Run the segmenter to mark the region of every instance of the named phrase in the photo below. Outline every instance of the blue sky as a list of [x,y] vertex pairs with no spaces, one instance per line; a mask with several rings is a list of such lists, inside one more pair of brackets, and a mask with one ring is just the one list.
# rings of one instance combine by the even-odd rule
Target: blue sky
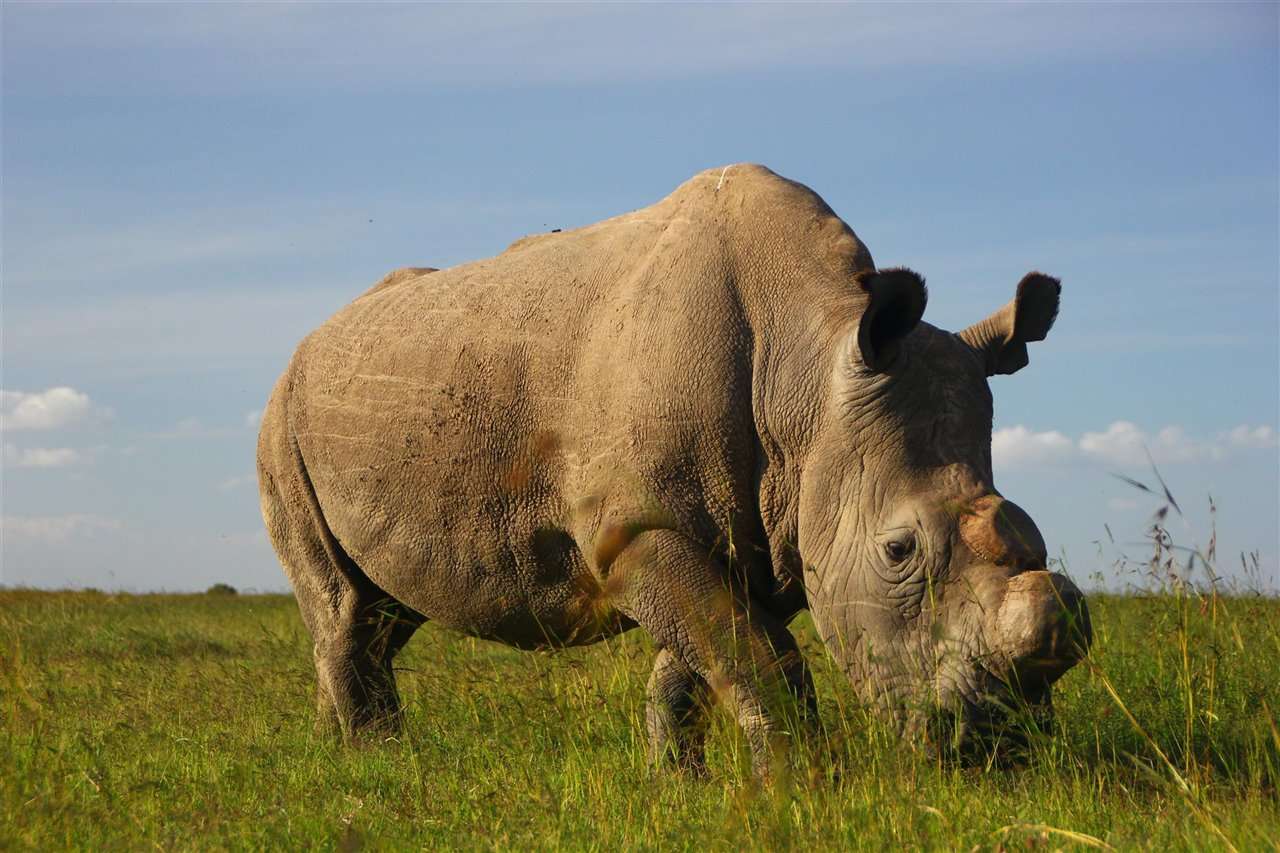
[[454,264],[495,253],[523,234],[584,224],[654,202],[698,170],[737,161],[761,162],[816,189],[860,235],[881,265],[909,265],[929,278],[931,323],[959,329],[1006,301],[1023,272],[1037,267],[1064,278],[1063,308],[1056,328],[1021,374],[995,379],[997,485],[1030,511],[1077,578],[1105,572],[1122,550],[1134,558],[1155,503],[1111,474],[1151,481],[1146,447],[1188,514],[1171,529],[1183,544],[1208,543],[1207,497],[1217,501],[1220,568],[1238,573],[1238,552],[1259,551],[1264,583],[1277,587],[1280,395],[1278,17],[1276,4],[653,5],[3,4],[3,584],[199,590],[218,580],[261,590],[286,586],[261,530],[252,465],[256,415],[299,338],[393,267]]

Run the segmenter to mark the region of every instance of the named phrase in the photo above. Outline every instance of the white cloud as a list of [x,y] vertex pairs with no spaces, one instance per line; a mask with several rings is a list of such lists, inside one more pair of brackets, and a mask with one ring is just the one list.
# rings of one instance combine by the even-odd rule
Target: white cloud
[[1200,459],[1221,459],[1226,453],[1218,443],[1193,439],[1181,426],[1166,426],[1157,432],[1150,441],[1150,453],[1156,463],[1173,463],[1194,461]]
[[25,448],[21,449],[10,443],[4,443],[2,452],[3,464],[16,467],[37,468],[63,467],[82,461],[83,457],[79,451],[71,448]]
[[64,385],[39,392],[0,390],[0,423],[6,431],[56,429],[82,420],[91,412],[90,397],[86,394]]
[[251,429],[256,429],[260,426],[263,412],[259,409],[249,410],[245,417],[245,426]]
[[1081,438],[1079,444],[1081,451],[1087,456],[1116,465],[1141,465],[1153,460],[1157,464],[1179,463],[1205,459],[1221,459],[1225,454],[1224,449],[1216,442],[1198,440],[1189,435],[1183,427],[1174,425],[1164,427],[1150,435],[1130,421],[1115,421],[1104,432],[1087,432]]
[[1223,444],[1235,448],[1260,449],[1274,448],[1279,445],[1277,431],[1272,427],[1268,425],[1253,427],[1246,425],[1241,425],[1221,434],[1218,440]]
[[222,491],[231,491],[249,485],[256,485],[258,480],[256,474],[250,473],[248,474],[238,475],[226,478],[218,484],[218,489]]
[[1105,430],[1083,433],[1077,441],[1058,431],[1038,432],[1020,425],[996,430],[992,438],[993,464],[999,467],[1024,467],[1049,464],[1080,458],[1109,466],[1126,467],[1147,465],[1152,460],[1158,465],[1221,460],[1235,453],[1276,448],[1280,443],[1276,430],[1268,425],[1257,426],[1241,425],[1219,433],[1212,439],[1201,439],[1192,435],[1181,425],[1169,425],[1151,433],[1129,421],[1121,420],[1111,423]]
[[1115,421],[1103,432],[1087,432],[1080,438],[1080,448],[1086,455],[1120,464],[1126,464],[1144,461],[1147,436],[1134,423],[1126,421]]
[[6,537],[10,536],[20,540],[31,540],[49,543],[65,542],[71,538],[103,532],[120,530],[123,526],[119,520],[90,514],[69,514],[57,516],[6,516],[0,519],[0,529]]
[[207,424],[198,417],[187,417],[179,420],[170,428],[154,431],[147,434],[151,438],[171,440],[176,439],[196,439],[233,437],[244,438],[244,429],[240,426],[212,426]]
[[207,428],[198,417],[187,417],[179,420],[170,428],[149,433],[149,437],[164,439],[192,438],[208,437],[219,433],[218,431]]
[[1069,437],[1057,431],[1036,432],[1022,425],[995,430],[992,436],[992,448],[993,464],[1000,466],[1025,466],[1064,461],[1074,455],[1075,445]]

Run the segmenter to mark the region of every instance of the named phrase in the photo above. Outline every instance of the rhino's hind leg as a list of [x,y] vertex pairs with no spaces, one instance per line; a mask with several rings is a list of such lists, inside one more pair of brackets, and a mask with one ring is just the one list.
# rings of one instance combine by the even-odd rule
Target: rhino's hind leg
[[651,760],[656,766],[672,762],[679,769],[700,775],[706,772],[705,757],[706,714],[710,693],[705,681],[668,649],[659,650],[646,691],[646,722]]
[[394,657],[423,622],[422,617],[390,598],[371,594],[319,618],[329,626],[325,631],[313,632],[320,725],[338,730],[347,739],[368,734],[378,736],[397,733],[402,721],[402,710],[392,665]]
[[347,739],[366,733],[382,734],[399,730],[401,710],[391,661],[425,619],[391,597],[364,574],[333,535],[324,518],[297,449],[290,440],[260,447],[259,460],[262,508],[270,539],[293,587],[303,620],[313,639],[317,685],[318,727],[338,730]]

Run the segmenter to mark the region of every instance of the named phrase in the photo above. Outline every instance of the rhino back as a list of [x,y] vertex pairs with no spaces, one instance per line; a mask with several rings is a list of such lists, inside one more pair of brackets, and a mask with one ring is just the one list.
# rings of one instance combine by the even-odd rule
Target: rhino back
[[605,580],[619,531],[672,526],[710,543],[730,527],[748,537],[760,529],[752,496],[756,447],[751,418],[751,343],[722,229],[704,188],[693,188],[643,210],[593,226],[520,244],[498,257],[432,273],[400,286],[376,289],[354,301],[308,338],[298,350],[289,419],[313,486],[331,531],[361,568],[388,593],[430,617],[476,634],[538,646],[550,632],[562,640],[588,641],[611,626],[587,613]]

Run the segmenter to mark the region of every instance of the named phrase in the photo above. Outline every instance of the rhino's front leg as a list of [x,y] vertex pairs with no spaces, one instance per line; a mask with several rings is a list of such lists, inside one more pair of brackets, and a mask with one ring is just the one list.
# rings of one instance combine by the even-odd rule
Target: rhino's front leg
[[755,774],[768,779],[777,764],[788,762],[794,741],[817,730],[816,700],[809,671],[787,627],[752,602],[730,582],[725,571],[706,555],[706,548],[671,530],[642,532],[624,548],[610,568],[610,585],[618,590],[618,607],[649,632],[658,644],[709,686],[716,699],[725,702],[748,738]]
[[664,648],[659,651],[646,691],[646,718],[651,760],[657,766],[671,761],[680,770],[702,775],[706,770],[705,759],[706,705],[710,698],[706,682],[669,650]]

